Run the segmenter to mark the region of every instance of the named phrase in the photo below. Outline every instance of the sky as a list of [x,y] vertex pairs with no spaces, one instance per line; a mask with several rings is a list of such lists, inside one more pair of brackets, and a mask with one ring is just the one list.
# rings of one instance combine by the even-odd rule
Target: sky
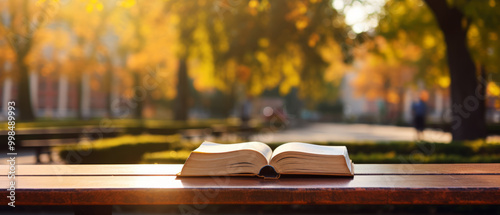
[[332,4],[335,9],[345,15],[345,23],[352,27],[353,31],[358,34],[359,33],[366,32],[374,28],[378,25],[379,16],[382,12],[386,0],[334,0]]

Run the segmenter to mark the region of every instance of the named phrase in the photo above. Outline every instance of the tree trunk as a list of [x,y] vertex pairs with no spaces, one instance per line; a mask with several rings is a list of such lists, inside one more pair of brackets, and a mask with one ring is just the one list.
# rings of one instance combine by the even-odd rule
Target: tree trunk
[[19,111],[19,119],[25,121],[34,121],[35,117],[31,100],[31,95],[29,79],[29,70],[28,66],[24,62],[24,55],[19,55],[22,57],[18,57],[17,62],[19,70],[18,85],[18,96],[17,94],[18,101],[17,107]]
[[467,44],[467,33],[468,27],[463,25],[464,16],[461,11],[454,7],[450,7],[445,0],[425,0],[427,4],[433,12],[435,16],[440,28],[443,32],[447,49],[446,51],[451,80],[451,96],[453,120],[451,124],[453,140],[469,140],[482,139],[486,137],[485,108],[485,95],[481,93],[481,88],[485,88],[484,81],[478,82],[476,68],[469,52]]
[[188,119],[189,105],[189,86],[187,70],[187,63],[185,58],[181,58],[179,61],[179,67],[177,77],[178,75],[177,91],[177,95],[175,100],[174,109],[175,109],[174,114],[175,114],[174,119],[176,120],[180,120],[184,121]]
[[405,94],[404,87],[403,89],[402,87],[398,89],[398,94],[399,98],[398,103],[396,115],[394,117],[394,123],[397,124],[403,124],[405,115],[404,109],[405,105]]
[[138,71],[134,71],[134,88],[133,97],[134,95],[133,101],[136,105],[133,112],[134,118],[138,119],[142,119],[143,116],[144,102],[146,98],[146,91],[142,88],[140,75]]
[[75,82],[76,82],[77,98],[76,97],[77,105],[77,115],[78,119],[83,120],[84,120],[83,107],[82,108],[83,104],[82,100],[83,98],[83,85],[82,80],[83,82],[82,75],[83,74],[77,74]]
[[108,118],[113,118],[112,106],[112,102],[113,82],[113,70],[112,72],[113,67],[110,65],[108,65],[108,66],[105,73],[104,80],[104,89],[106,96],[106,111]]

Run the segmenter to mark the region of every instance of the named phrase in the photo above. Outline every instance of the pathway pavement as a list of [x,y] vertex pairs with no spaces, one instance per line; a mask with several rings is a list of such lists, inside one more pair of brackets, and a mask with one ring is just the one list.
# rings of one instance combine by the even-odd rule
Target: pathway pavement
[[[292,128],[284,130],[273,130],[271,129],[253,136],[251,140],[265,142],[286,142],[295,141],[310,142],[329,141],[340,142],[344,141],[351,142],[359,142],[374,141],[378,142],[389,141],[414,141],[416,138],[416,133],[414,128],[410,127],[405,127],[381,125],[357,124],[318,123],[311,123],[306,126],[297,128]],[[449,142],[451,139],[451,135],[449,132],[445,132],[438,130],[426,129],[424,132],[424,138],[426,141],[439,142]]]

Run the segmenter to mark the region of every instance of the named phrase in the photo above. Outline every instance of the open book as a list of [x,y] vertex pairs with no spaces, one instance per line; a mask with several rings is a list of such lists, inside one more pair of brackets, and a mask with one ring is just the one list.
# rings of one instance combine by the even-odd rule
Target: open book
[[178,175],[181,176],[260,176],[266,178],[278,178],[282,174],[323,175],[354,176],[353,163],[349,158],[346,146],[325,146],[294,142],[284,144],[276,148],[273,152],[269,146],[260,142],[251,142],[231,144],[219,144],[205,141],[195,150],[190,155],[186,161],[181,171]]

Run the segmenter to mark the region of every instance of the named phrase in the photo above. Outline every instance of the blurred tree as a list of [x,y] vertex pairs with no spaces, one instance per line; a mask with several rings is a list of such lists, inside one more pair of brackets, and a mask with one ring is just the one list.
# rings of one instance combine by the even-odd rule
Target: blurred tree
[[13,64],[15,65],[14,71],[16,71],[14,77],[17,81],[18,92],[16,108],[20,111],[19,120],[34,120],[35,116],[31,99],[31,94],[29,81],[30,71],[30,62],[34,62],[41,59],[39,55],[31,53],[33,48],[39,42],[36,38],[39,34],[40,29],[52,18],[57,11],[58,7],[57,1],[53,0],[42,1],[24,0],[10,0],[0,2],[0,8],[3,8],[0,26],[0,30],[3,40],[13,52],[9,52],[15,55]]
[[[280,94],[285,95],[293,88],[297,87],[302,98],[308,98],[311,102],[324,98],[328,83],[340,82],[347,50],[341,48],[341,44],[352,42],[347,36],[348,27],[343,23],[343,18],[332,7],[331,1],[308,0],[294,1],[286,1],[282,0],[272,1],[264,0],[260,1],[252,0],[240,4],[230,5],[230,10],[220,14],[228,42],[227,50],[221,52],[216,75],[230,83],[236,82],[243,86],[246,93],[255,95],[259,94],[264,90],[279,86]],[[235,75],[225,75],[229,72],[236,73]]]
[[[467,35],[473,17],[466,17],[459,5],[450,4],[445,0],[437,0],[431,1],[427,0],[425,1],[433,13],[444,36],[444,40],[446,44],[447,58],[450,73],[451,83],[451,95],[453,120],[452,127],[453,140],[472,140],[486,137],[485,110],[485,96],[484,92],[480,93],[477,89],[486,88],[486,84],[480,83],[477,77],[476,67],[469,51]],[[486,78],[483,74],[482,78]]]
[[362,94],[371,99],[381,98],[387,107],[393,108],[393,113],[382,117],[389,117],[382,120],[399,121],[403,116],[405,88],[421,88],[423,83],[432,88],[446,88],[450,85],[445,60],[445,48],[444,43],[439,43],[443,36],[438,33],[439,29],[432,18],[432,13],[423,6],[423,1],[409,1],[387,1],[383,15],[378,17],[379,21],[378,26],[373,33],[366,33],[360,34],[365,38],[363,43],[355,48],[355,59],[362,63],[359,74],[352,84],[358,95]]
[[[67,52],[66,70],[61,70],[72,78],[72,82],[76,85],[77,93],[77,115],[79,119],[84,119],[83,107],[82,100],[84,87],[83,76],[91,76],[95,73],[105,73],[110,65],[106,63],[107,54],[112,50],[107,50],[103,41],[109,25],[108,18],[116,7],[108,2],[104,2],[92,0],[81,0],[79,1],[71,1],[61,7],[59,19],[62,23],[67,23],[70,28],[67,32],[73,37],[75,42],[69,43],[63,51]],[[109,78],[105,76],[106,84],[91,84],[97,80],[89,78],[91,86],[97,86],[104,89],[93,89],[96,90],[104,90],[104,93],[109,96],[111,83]],[[110,111],[109,101],[106,105],[106,111]],[[59,38],[54,38],[56,44]]]
[[165,13],[172,13],[177,21],[176,28],[178,36],[176,50],[178,61],[178,65],[176,75],[176,93],[174,103],[174,120],[187,120],[190,107],[192,106],[193,101],[189,80],[192,76],[195,80],[194,87],[198,90],[206,89],[207,86],[212,86],[215,59],[213,46],[225,36],[213,30],[217,27],[218,18],[214,6],[215,2],[209,1],[191,1],[174,0],[165,2]]
[[186,120],[189,107],[189,90],[187,82],[189,77],[193,77],[196,90],[213,87],[231,95],[257,95],[268,89],[278,86],[282,95],[286,95],[293,88],[298,88],[301,97],[316,101],[326,96],[326,84],[340,82],[347,49],[339,46],[351,40],[346,36],[347,28],[342,18],[332,7],[331,1],[308,0],[292,1],[260,1],[252,0],[250,1],[168,1],[167,11],[174,11],[180,21],[178,26],[180,46],[178,50],[179,62],[175,117],[179,120]]
[[[389,120],[394,122],[401,119],[403,113],[404,103],[403,97],[405,92],[405,89],[415,83],[414,79],[416,76],[418,62],[421,58],[423,50],[418,46],[411,43],[405,35],[400,35],[397,40],[391,40],[387,41],[383,36],[377,36],[372,40],[367,41],[362,45],[358,46],[354,52],[356,60],[362,63],[358,76],[351,84],[354,88],[357,95],[363,95],[370,100],[374,100],[381,97],[386,107],[397,107],[397,116],[388,115],[381,116],[383,121]],[[399,33],[404,34],[404,32]]]
[[[133,84],[129,88],[129,96],[132,102],[133,114],[134,118],[142,118],[145,103],[153,99],[158,99],[163,96],[171,97],[174,90],[170,87],[173,83],[167,81],[174,78],[170,76],[176,68],[175,56],[174,52],[177,39],[175,29],[172,28],[176,21],[170,13],[165,13],[165,5],[163,1],[141,1],[127,0],[120,3],[120,11],[112,20],[116,34],[121,36],[120,37],[118,54],[126,59],[126,66],[125,70],[132,75],[132,80]],[[162,90],[164,93],[157,93]]]
[[[379,23],[378,32],[389,41],[394,40],[400,40],[402,35],[410,39],[411,43],[422,48],[422,55],[417,64],[413,64],[418,69],[417,77],[423,77],[423,79],[442,87],[450,86],[453,118],[452,123],[453,140],[469,140],[482,138],[486,137],[485,112],[486,70],[494,71],[498,69],[492,59],[498,59],[498,27],[500,20],[500,10],[495,0],[481,1],[453,0],[389,0],[385,6],[385,14]],[[449,70],[449,78],[442,75]],[[429,7],[423,7],[424,2]],[[442,58],[444,53],[447,58]]]

